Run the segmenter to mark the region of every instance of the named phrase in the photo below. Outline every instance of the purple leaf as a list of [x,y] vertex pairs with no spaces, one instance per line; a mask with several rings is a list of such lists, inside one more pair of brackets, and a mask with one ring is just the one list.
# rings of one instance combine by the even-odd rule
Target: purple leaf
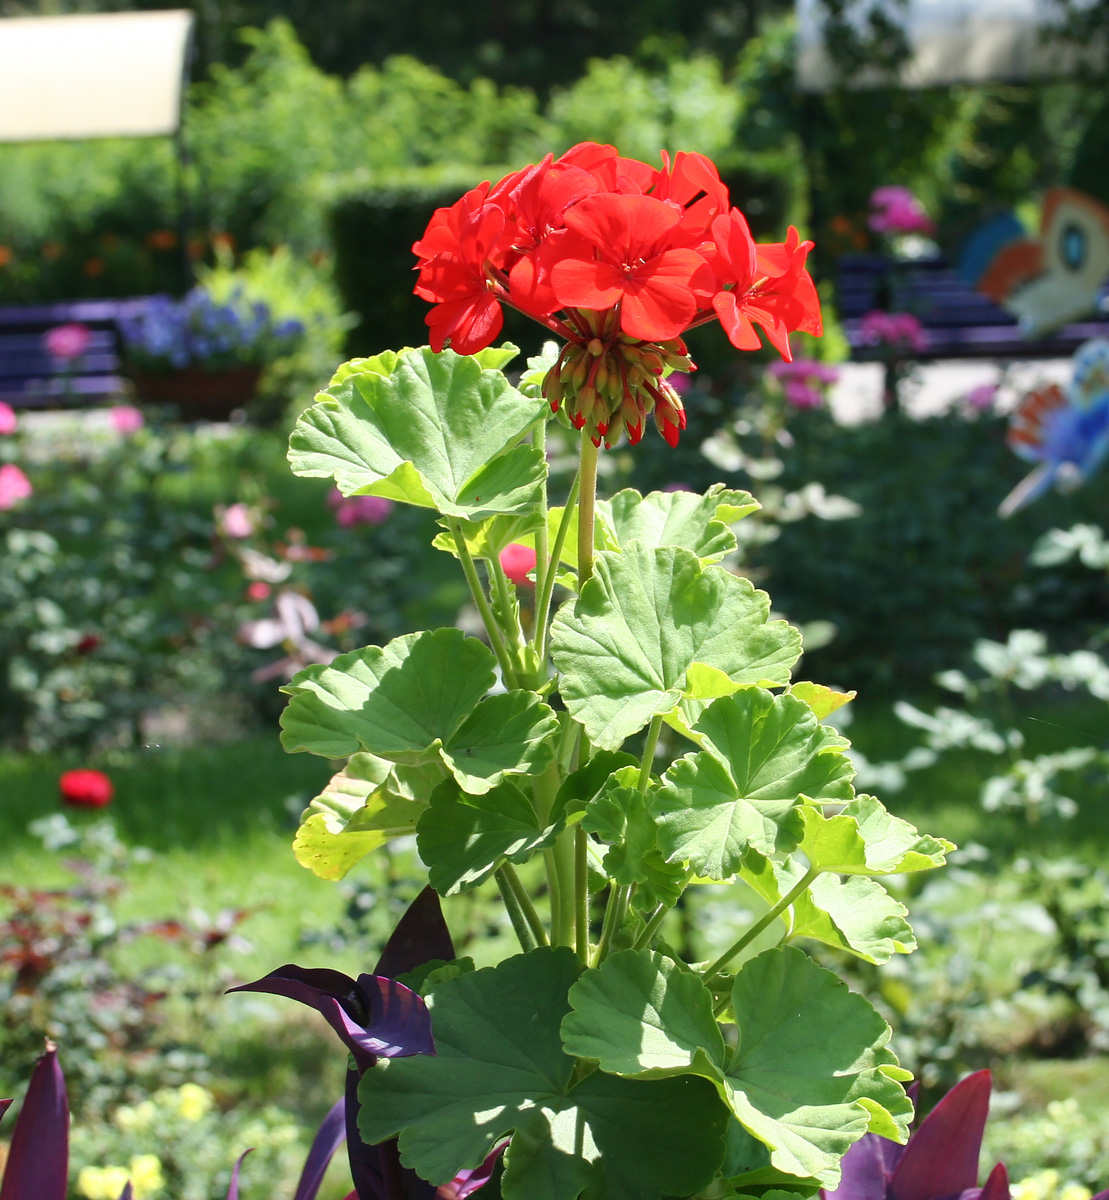
[[432,1186],[419,1178],[412,1170],[401,1166],[397,1141],[392,1139],[377,1145],[369,1145],[362,1141],[358,1128],[359,1103],[357,1094],[360,1073],[350,1069],[347,1073],[346,1108],[348,1156],[357,1200],[435,1200],[436,1192]]
[[501,1156],[508,1144],[508,1139],[492,1151],[478,1168],[460,1171],[450,1182],[439,1187],[436,1193],[437,1200],[464,1200],[485,1185],[491,1177]]
[[245,1158],[252,1150],[248,1149],[238,1158],[233,1169],[226,1198],[226,1200],[239,1200],[239,1177],[242,1164]]
[[123,1190],[120,1195],[119,1200],[133,1200],[133,1190],[130,1180],[125,1185]]
[[37,1060],[12,1136],[3,1181],[0,1185],[0,1200],[66,1200],[68,1166],[69,1112],[65,1082],[54,1045],[48,1041],[46,1053]]
[[839,1200],[886,1200],[889,1193],[889,1182],[907,1147],[873,1133],[867,1133],[850,1147],[841,1162],[841,1182],[835,1191],[822,1190],[822,1196]]
[[424,888],[406,910],[390,937],[374,972],[375,975],[393,978],[411,971],[433,959],[453,960],[456,956],[450,934],[443,917],[438,894],[430,886]]
[[1007,1169],[1004,1164],[999,1163],[994,1168],[981,1189],[978,1200],[1010,1200],[1010,1190]]
[[13,1099],[0,1099],[0,1119],[1,1119],[13,1102]]
[[890,1192],[897,1200],[937,1200],[977,1187],[979,1153],[988,1112],[991,1083],[990,1071],[984,1070],[970,1075],[954,1086],[913,1133],[891,1177]]
[[362,1070],[371,1066],[375,1057],[393,1057],[434,1053],[429,1014],[421,998],[402,985],[387,979],[362,974],[357,982],[342,973],[328,969],[305,969],[287,963],[260,980],[228,990],[263,992],[291,998],[320,1012],[351,1051]]
[[341,1097],[329,1111],[318,1129],[308,1155],[293,1200],[314,1200],[332,1157],[346,1136],[345,1119],[345,1097]]

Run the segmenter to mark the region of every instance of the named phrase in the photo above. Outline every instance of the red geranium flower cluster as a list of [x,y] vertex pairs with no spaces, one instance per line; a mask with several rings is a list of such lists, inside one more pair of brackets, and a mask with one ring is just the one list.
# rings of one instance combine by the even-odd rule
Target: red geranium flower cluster
[[686,421],[680,398],[664,378],[670,369],[694,370],[682,338],[689,329],[717,318],[733,344],[744,351],[760,348],[757,324],[786,361],[790,361],[789,332],[821,333],[820,301],[804,264],[810,247],[791,227],[784,243],[757,244],[710,159],[694,153],[663,154],[660,168],[620,156],[612,146],[586,143],[468,192],[452,207],[437,210],[413,250],[420,260],[416,294],[436,305],[427,316],[432,349],[471,354],[491,344],[503,326],[502,303],[525,313],[565,339],[566,344],[545,382],[544,393],[556,412],[562,404],[575,426],[611,448],[625,430],[632,444],[641,438],[645,417],[652,412],[663,438],[675,446]]

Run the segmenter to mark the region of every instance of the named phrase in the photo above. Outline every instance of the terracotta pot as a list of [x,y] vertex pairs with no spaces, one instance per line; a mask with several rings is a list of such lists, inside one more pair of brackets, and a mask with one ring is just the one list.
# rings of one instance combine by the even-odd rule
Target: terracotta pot
[[253,364],[212,371],[199,367],[189,367],[162,374],[134,370],[131,376],[142,399],[152,404],[171,404],[177,407],[185,420],[226,420],[233,410],[244,405],[253,397],[262,368]]

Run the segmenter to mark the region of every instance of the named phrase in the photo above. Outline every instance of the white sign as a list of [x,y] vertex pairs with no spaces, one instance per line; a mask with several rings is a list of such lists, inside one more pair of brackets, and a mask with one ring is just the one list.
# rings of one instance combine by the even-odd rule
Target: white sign
[[[1016,81],[1071,75],[1079,59],[1079,49],[1056,40],[1051,28],[1058,20],[1059,8],[1048,0],[910,0],[906,5],[883,0],[882,6],[889,17],[905,29],[912,54],[893,82],[905,87],[923,87],[991,81]],[[797,0],[797,84],[803,91],[828,91],[839,82],[855,89],[891,83],[890,76],[868,70],[848,80],[841,80],[823,42],[824,9],[818,0]],[[873,6],[858,5],[860,13]]]
[[189,11],[165,11],[0,19],[0,142],[171,134],[178,128],[187,51],[193,16]]

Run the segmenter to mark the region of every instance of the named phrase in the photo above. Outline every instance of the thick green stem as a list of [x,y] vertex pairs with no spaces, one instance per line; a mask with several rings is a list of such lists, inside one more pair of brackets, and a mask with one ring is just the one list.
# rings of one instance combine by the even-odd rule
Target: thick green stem
[[515,903],[523,915],[532,936],[534,944],[542,946],[549,944],[547,934],[541,919],[519,877],[513,866],[506,862],[496,873],[499,887],[502,879],[511,892]]
[[[558,884],[557,895],[559,941],[552,940],[553,944],[575,946],[577,941],[575,930],[577,913],[575,894],[575,830],[565,830],[558,838],[549,852],[552,856]],[[552,893],[552,907],[556,903]]]
[[599,447],[594,445],[587,431],[583,430],[582,434],[579,475],[580,487],[578,529],[578,573],[579,591],[591,576],[593,559],[595,506]]
[[633,948],[637,950],[648,949],[654,937],[670,909],[666,904],[660,904],[652,914],[645,928],[636,940]]
[[663,722],[663,714],[656,714],[652,721],[648,730],[637,786],[639,792],[645,792],[649,783],[655,753]]
[[491,610],[471,555],[466,545],[460,522],[457,518],[447,517],[448,526],[453,536],[460,561],[473,598],[487,630],[492,648],[500,665],[505,686],[510,689],[518,687],[517,676],[498,624]]
[[514,891],[504,876],[504,866],[495,872],[495,879],[511,923],[522,950],[526,952],[535,948],[536,942],[528,922],[519,904]]
[[[542,522],[535,535],[536,562],[536,588],[535,595],[537,599],[545,591],[546,575],[552,568],[549,562],[549,547],[548,512],[549,501],[547,477],[544,475],[541,491],[540,507]],[[545,418],[533,431],[533,445],[546,457],[546,445],[547,423]],[[538,603],[536,602],[534,640],[535,647],[539,648],[540,644]]]
[[716,960],[705,970],[704,979],[707,986],[712,986],[716,982],[716,976],[722,972],[723,968],[777,918],[790,907],[820,873],[816,868],[810,868],[798,883],[739,938]]
[[588,836],[579,823],[575,828],[575,917],[576,951],[580,960],[587,965],[589,960],[589,898],[588,875]]
[[611,890],[605,912],[601,938],[594,956],[593,965],[596,966],[603,962],[609,952],[612,940],[618,930],[622,928],[626,918],[633,885],[615,885]]
[[534,639],[541,663],[545,662],[547,653],[548,625],[549,613],[559,562],[568,533],[578,495],[580,480],[580,472],[572,482],[560,522],[550,549],[541,589],[537,590]]

